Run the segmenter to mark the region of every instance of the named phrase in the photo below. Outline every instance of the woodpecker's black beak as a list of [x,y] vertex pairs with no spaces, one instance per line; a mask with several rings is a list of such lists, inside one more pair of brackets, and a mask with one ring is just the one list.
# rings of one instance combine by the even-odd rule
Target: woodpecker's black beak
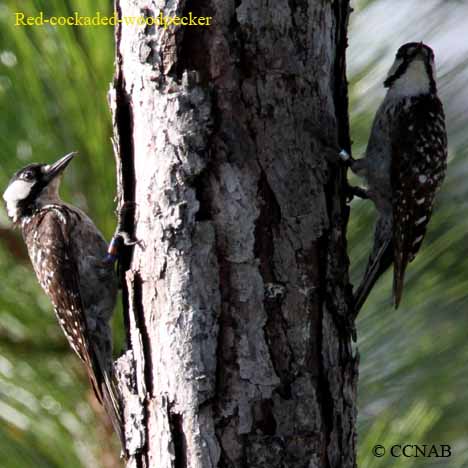
[[76,152],[71,152],[60,159],[54,163],[48,166],[44,175],[48,183],[49,182],[61,174],[65,169],[76,154],[79,154]]

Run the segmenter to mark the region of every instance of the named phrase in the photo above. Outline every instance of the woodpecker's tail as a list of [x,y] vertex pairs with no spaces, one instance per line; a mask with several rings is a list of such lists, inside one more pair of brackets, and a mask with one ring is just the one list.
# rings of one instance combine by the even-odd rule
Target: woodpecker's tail
[[403,291],[404,283],[405,269],[406,271],[407,261],[401,265],[399,262],[395,262],[394,267],[393,295],[394,301],[395,309],[397,309],[401,301]]
[[102,387],[103,405],[111,421],[113,427],[119,438],[123,453],[126,453],[124,430],[124,424],[122,412],[121,402],[117,385],[114,381],[113,375],[109,375],[108,372],[104,372],[103,376],[104,378]]
[[123,454],[127,454],[125,444],[123,413],[120,395],[117,384],[111,370],[103,361],[100,357],[99,351],[94,350],[92,358],[93,369],[88,372],[95,375],[90,375],[90,379],[97,398],[103,406],[120,441]]
[[354,315],[356,316],[365,302],[373,287],[382,274],[390,267],[393,261],[393,246],[391,230],[391,221],[384,218],[380,218],[377,222],[374,239],[375,238],[373,249],[368,261],[368,264],[363,278],[355,294],[354,309]]

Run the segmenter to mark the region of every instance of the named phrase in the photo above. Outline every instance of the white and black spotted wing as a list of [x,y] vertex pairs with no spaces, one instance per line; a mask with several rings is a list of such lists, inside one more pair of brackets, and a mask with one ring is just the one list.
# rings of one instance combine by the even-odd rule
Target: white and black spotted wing
[[401,300],[405,270],[409,262],[414,259],[422,244],[431,215],[435,196],[445,176],[447,155],[447,140],[443,108],[439,99],[432,95],[411,98],[410,105],[403,104],[395,130],[392,149],[392,172],[391,177],[393,218],[394,278],[394,298],[396,307]]
[[24,234],[31,237],[27,243],[32,263],[40,284],[52,302],[59,323],[71,347],[86,365],[92,385],[98,398],[102,398],[100,388],[95,374],[96,366],[93,350],[89,347],[86,321],[80,292],[77,268],[75,259],[70,257],[71,250],[66,239],[70,237],[64,232],[68,226],[65,210],[52,209],[44,211],[33,219],[31,226],[24,226]]
[[90,339],[80,287],[77,259],[72,257],[74,250],[68,243],[73,239],[71,231],[73,213],[64,205],[49,205],[38,212],[22,224],[22,229],[35,272],[42,287],[50,299],[61,327],[72,348],[84,363],[91,383],[97,398],[105,406],[114,427],[124,447],[124,439],[122,433],[122,425],[121,412],[117,389],[105,362],[99,353],[99,349],[95,349]]

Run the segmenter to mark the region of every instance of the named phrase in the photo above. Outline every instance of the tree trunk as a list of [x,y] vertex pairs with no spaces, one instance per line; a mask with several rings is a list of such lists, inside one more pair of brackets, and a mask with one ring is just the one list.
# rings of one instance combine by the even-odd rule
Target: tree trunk
[[[157,2],[153,0],[117,0],[116,9],[123,22],[116,27],[116,75],[110,95],[118,171],[119,202],[135,201],[136,213],[125,225],[142,244],[126,251],[122,263],[125,271],[124,301],[129,350],[117,363],[125,399],[127,447],[131,455],[128,466],[167,468],[198,467],[232,467],[343,468],[356,466],[355,440],[357,361],[351,350],[348,267],[345,232],[347,219],[344,171],[325,156],[340,147],[349,149],[345,63],[346,35],[349,5],[347,0],[293,0],[272,2],[215,0]],[[124,17],[158,17],[161,7],[164,16],[212,17],[211,26],[127,26]]]

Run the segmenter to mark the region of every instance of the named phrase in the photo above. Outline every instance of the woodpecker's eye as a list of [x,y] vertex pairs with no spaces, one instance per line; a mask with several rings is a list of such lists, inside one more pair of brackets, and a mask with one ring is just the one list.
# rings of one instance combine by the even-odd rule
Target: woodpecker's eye
[[31,181],[34,177],[34,175],[32,171],[29,170],[24,172],[21,175],[21,179],[23,179],[27,181]]

